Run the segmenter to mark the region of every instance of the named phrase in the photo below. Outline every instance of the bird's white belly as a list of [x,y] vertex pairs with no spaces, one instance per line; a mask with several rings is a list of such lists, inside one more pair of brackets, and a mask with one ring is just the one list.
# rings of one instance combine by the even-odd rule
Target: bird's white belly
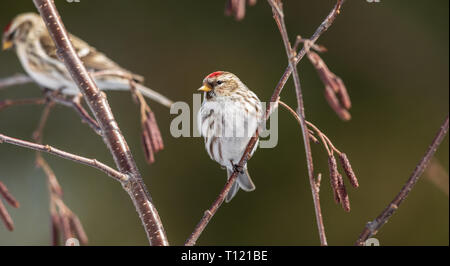
[[41,63],[39,66],[43,68],[40,71],[31,67],[31,63],[28,61],[32,60],[27,53],[25,46],[18,46],[17,49],[17,54],[20,61],[26,73],[37,83],[41,86],[50,89],[55,90],[65,88],[63,93],[70,94],[77,94],[78,90],[73,82],[68,80],[55,70],[51,70],[47,65]]
[[[78,95],[80,92],[77,86],[70,76],[70,75],[63,63],[55,60],[38,65],[43,69],[39,71],[30,67],[29,60],[32,60],[31,55],[27,54],[26,48],[25,46],[17,47],[17,54],[22,65],[26,73],[38,84],[42,87],[53,90],[62,90],[63,93],[67,95]],[[105,79],[99,78],[94,80],[101,90],[129,90],[129,83],[127,80],[123,80],[116,78]],[[55,69],[56,66],[59,70]]]
[[[256,120],[249,117],[242,113],[242,108],[236,103],[220,105],[205,102],[202,106],[198,115],[198,120],[199,130],[205,138],[205,147],[211,158],[223,166],[232,169],[234,164],[238,164],[246,148],[249,141],[256,130],[257,126]],[[202,124],[202,116],[204,117],[211,113],[213,111],[213,115],[209,116]],[[213,120],[214,120],[213,126],[210,126]]]

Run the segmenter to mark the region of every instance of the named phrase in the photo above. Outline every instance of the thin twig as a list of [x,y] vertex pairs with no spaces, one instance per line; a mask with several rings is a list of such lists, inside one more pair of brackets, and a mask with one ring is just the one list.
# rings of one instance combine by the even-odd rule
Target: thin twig
[[[330,150],[329,145],[333,147],[330,140],[326,137],[326,135],[321,132],[316,126],[308,121],[304,122],[313,130],[309,130],[310,138],[313,136],[314,132],[316,132],[322,142],[323,145],[329,156],[332,154],[332,150]],[[279,104],[291,113],[292,116],[296,119],[299,124],[301,123],[301,119],[297,112],[296,112],[288,105],[282,101],[280,99]]]
[[50,100],[62,105],[69,107],[76,111],[76,113],[80,116],[81,120],[89,125],[97,134],[101,135],[101,130],[97,123],[89,114],[80,103],[80,96],[76,96],[70,99],[63,95],[54,94],[55,93],[46,93],[46,98],[36,98],[16,99],[12,100],[8,99],[0,101],[0,111],[10,107],[16,106],[27,105],[41,105],[45,104]]
[[127,175],[120,172],[100,162],[95,159],[91,159],[72,154],[47,145],[43,145],[30,142],[26,141],[0,134],[0,143],[4,142],[7,143],[18,146],[55,155],[59,157],[79,163],[84,164],[97,169],[105,173],[116,180],[122,182],[128,182],[129,178]]
[[[239,172],[234,171],[221,191],[218,196],[208,210],[205,211],[203,216],[186,242],[185,245],[190,246],[194,245],[204,230],[223,202],[232,185],[237,178]],[[280,95],[288,79],[292,72],[290,66],[285,71],[279,82],[278,82],[270,99],[270,103],[275,104],[269,106],[266,110],[265,120],[267,120],[273,109],[277,106]],[[330,13],[318,28],[311,38],[312,42],[316,41],[322,33],[326,31],[332,23],[337,15],[337,13],[340,8],[343,1],[340,0]],[[256,131],[254,136],[250,140],[237,166],[243,167],[247,161],[250,153],[255,145],[259,135],[259,131]],[[302,49],[296,58],[296,65],[303,58],[306,53],[306,49]]]
[[94,132],[95,132],[99,135],[103,134],[102,133],[101,129],[96,121],[91,117],[87,111],[82,105],[80,101],[82,95],[78,95],[72,98],[68,99],[64,96],[58,95],[52,95],[51,98],[53,100],[59,104],[72,108],[80,117],[82,121],[83,122],[89,125]]
[[[343,153],[336,148],[328,137],[317,127],[309,121],[305,121],[307,125],[310,129],[308,131],[310,135],[310,139],[315,132],[318,135],[328,155],[328,160],[330,172],[331,182],[336,203],[340,203],[346,212],[350,211],[350,204],[348,195],[345,188],[342,177],[338,172],[336,160],[334,156],[334,151],[338,154],[340,161],[345,173],[349,179],[352,186],[356,188],[360,186],[350,163],[345,153]],[[300,123],[300,117],[298,113],[285,103],[279,100],[279,104],[290,112],[296,119]]]
[[47,100],[44,98],[29,98],[25,99],[18,99],[12,100],[8,99],[0,101],[0,111],[13,106],[30,105],[42,105],[47,103]]
[[147,163],[152,164],[155,160],[155,154],[160,151],[164,149],[163,140],[154,114],[141,92],[137,88],[137,83],[130,79],[130,86],[133,97],[138,104],[140,108],[141,123],[142,131],[142,144],[144,151]]
[[[327,245],[326,237],[323,222],[320,201],[320,193],[319,195],[320,186],[321,174],[319,173],[318,177],[314,179],[314,176],[310,184],[314,201],[314,203],[319,203],[315,207],[316,214],[319,214],[318,218],[321,218],[317,221],[319,228],[319,232],[321,243],[321,245]],[[316,131],[330,157],[332,153],[328,147],[329,143],[325,139],[325,135],[316,127],[311,123],[305,120],[304,121],[305,123]],[[289,106],[283,102],[279,100],[279,104],[289,111],[296,119],[301,126],[302,121],[301,116],[296,112]]]
[[100,91],[78,56],[73,46],[65,27],[57,10],[53,0],[32,0],[39,11],[57,48],[57,53],[64,63],[72,78],[82,93],[87,103],[95,117],[102,131],[102,135],[104,142],[109,149],[120,172],[128,175],[129,179],[126,183],[122,183],[123,187],[127,192],[132,200],[146,233],[150,245],[168,245],[167,237],[160,218],[148,191],[138,170],[137,166],[126,141],[116,121],[106,98],[106,95]]
[[[147,103],[141,91],[151,92],[152,99],[167,107],[171,106],[173,102],[165,97],[135,81],[131,74],[118,70],[104,70],[92,73],[93,77],[112,76],[127,79],[130,85],[130,90],[134,99],[139,105],[141,118],[142,136],[143,148],[147,163],[152,164],[155,160],[155,154],[164,148],[162,137],[153,112]],[[151,95],[148,92],[147,95]]]
[[[322,133],[316,126],[311,123],[307,121],[304,122],[313,129],[308,130],[310,136],[308,137],[314,137],[314,133],[315,131],[321,140],[324,147],[327,152],[328,156],[332,154],[332,152],[328,146],[329,146],[329,141],[327,141],[325,134]],[[294,111],[291,107],[282,101],[280,99],[279,103],[282,107],[289,111],[290,114],[296,119],[300,126],[301,122],[301,119],[298,113]]]
[[[231,187],[235,181],[237,177],[239,172],[235,171],[233,173],[227,181],[224,187],[210,208],[204,212],[204,214],[202,218],[195,228],[193,232],[190,236],[185,243],[186,246],[193,246],[196,242],[207,225],[211,219],[217,211],[223,202]],[[258,131],[256,131],[255,136],[252,137],[241,159],[238,164],[239,167],[243,167],[249,158],[247,158],[256,143],[258,136]]]
[[[36,166],[40,167],[43,170],[47,177],[47,182],[50,195],[50,203],[49,201],[52,227],[52,245],[59,245],[59,235],[63,235],[65,237],[63,242],[66,243],[69,237],[75,236],[79,239],[81,244],[86,245],[87,243],[87,237],[78,218],[64,202],[62,198],[63,194],[62,189],[52,169],[42,156],[41,152],[37,151],[36,154]],[[50,99],[42,113],[38,127],[33,134],[33,138],[38,144],[42,144],[43,134],[50,112],[55,102]],[[51,96],[57,94],[58,92],[51,92]],[[62,223],[56,223],[56,220],[64,222]],[[66,225],[69,220],[70,228]],[[71,226],[75,224],[78,226]]]
[[323,221],[320,204],[320,200],[317,193],[315,193],[315,179],[312,154],[311,151],[309,134],[306,122],[305,121],[305,115],[302,90],[301,89],[300,80],[296,66],[295,52],[292,48],[289,39],[284,19],[283,9],[281,0],[276,1],[274,0],[268,0],[269,4],[271,5],[275,21],[279,29],[284,45],[290,68],[293,73],[294,84],[297,92],[297,100],[299,112],[300,122],[303,138],[306,156],[308,172],[315,210],[317,225],[319,233],[320,242],[322,246],[326,246],[327,244],[326,236]]
[[[340,10],[345,0],[338,0],[334,7],[318,28],[316,30],[314,34],[309,39],[310,45],[314,45],[314,44],[324,32],[328,30],[335,20],[338,14],[340,14]],[[292,73],[291,65],[288,65],[281,78],[276,88],[282,89],[285,85],[287,81]],[[305,45],[297,54],[295,58],[295,66],[303,59],[307,52]]]
[[367,224],[356,242],[356,245],[364,245],[366,240],[377,233],[382,226],[386,223],[395,212],[403,201],[404,201],[425,170],[425,169],[443,140],[447,134],[449,129],[449,117],[448,114],[444,122],[441,126],[439,130],[425,154],[421,160],[418,164],[408,180],[397,195],[376,219],[371,222],[367,223]]
[[32,137],[36,143],[41,144],[42,144],[43,131],[47,122],[50,112],[54,105],[54,103],[55,102],[51,101],[47,103],[42,113],[40,121],[37,128],[33,133]]
[[140,83],[136,82],[134,82],[134,79],[132,75],[128,73],[118,70],[101,70],[103,71],[91,72],[91,75],[95,78],[101,77],[104,76],[113,76],[129,80],[130,82],[130,90],[134,89],[135,88],[142,92],[143,91],[147,92],[146,93],[145,95],[152,100],[160,104],[169,108],[173,105],[173,101],[169,99],[165,96],[148,87],[147,87]]

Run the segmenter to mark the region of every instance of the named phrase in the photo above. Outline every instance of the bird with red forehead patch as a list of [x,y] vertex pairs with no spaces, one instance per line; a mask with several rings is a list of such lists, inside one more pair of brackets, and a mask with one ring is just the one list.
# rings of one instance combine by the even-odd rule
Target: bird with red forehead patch
[[[73,81],[63,62],[57,57],[57,49],[52,39],[42,18],[37,13],[25,13],[17,16],[6,26],[3,33],[2,44],[3,50],[9,50],[13,48],[17,55],[24,69],[31,78],[38,84],[46,89],[59,90],[64,94],[69,95],[76,95],[80,93],[77,86]],[[142,85],[144,78],[121,67],[116,63],[87,43],[73,35],[68,34],[79,57],[90,73],[104,71],[120,72],[126,76],[131,78],[137,83],[136,87],[143,95],[164,105],[170,107],[173,102],[162,95]],[[130,90],[130,78],[119,77],[115,75],[94,76],[96,83],[101,90]]]
[[[247,145],[252,137],[259,128],[263,115],[262,105],[259,99],[237,76],[230,72],[224,71],[216,71],[206,76],[203,81],[203,86],[198,90],[204,92],[204,99],[201,107],[197,115],[199,131],[204,138],[205,143],[205,147],[210,158],[218,163],[227,170],[227,177],[230,178],[234,171],[238,171],[238,176],[226,197],[226,202],[229,202],[236,194],[240,188],[246,191],[253,191],[255,186],[249,175],[246,163],[242,168],[238,166]],[[249,155],[254,153],[258,145],[258,141]]]

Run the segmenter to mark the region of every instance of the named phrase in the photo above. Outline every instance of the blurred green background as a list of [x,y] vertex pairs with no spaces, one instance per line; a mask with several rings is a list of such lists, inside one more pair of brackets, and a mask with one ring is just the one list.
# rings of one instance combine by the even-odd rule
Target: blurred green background
[[[361,1],[347,1],[335,24],[318,41],[330,50],[322,56],[332,71],[341,77],[347,86],[353,102],[351,122],[341,122],[323,99],[323,85],[308,61],[304,59],[299,65],[307,117],[327,134],[339,149],[347,153],[360,182],[360,189],[348,188],[352,210],[348,213],[334,203],[329,183],[326,154],[320,146],[313,145],[316,172],[324,173],[321,191],[321,199],[326,231],[330,245],[352,245],[367,222],[375,218],[402,187],[437,131],[449,110],[449,36],[448,1],[382,1],[378,4]],[[56,2],[67,28],[127,68],[146,77],[146,84],[177,101],[185,101],[192,105],[192,96],[206,74],[216,70],[227,70],[235,73],[264,101],[268,100],[287,65],[284,49],[268,4],[264,0],[249,9],[245,19],[239,23],[224,15],[224,0],[166,1],[119,1],[81,0],[77,4],[60,0]],[[279,142],[275,149],[259,149],[249,164],[250,173],[257,186],[255,193],[240,192],[232,202],[222,206],[199,240],[199,245],[318,245],[319,242],[299,126],[285,110],[279,112]],[[164,224],[171,244],[182,245],[224,184],[226,173],[208,157],[201,138],[172,138],[169,131],[170,122],[175,116],[166,108],[150,102],[156,114],[165,142],[165,150],[159,153],[155,165],[146,165],[141,147],[139,113],[128,92],[109,92],[108,97],[114,113],[135,157]],[[147,239],[129,197],[116,182],[96,170],[45,154],[64,188],[64,201],[82,220],[92,245],[147,245]],[[0,147],[0,178],[21,203],[20,209],[8,208],[15,222],[16,230],[10,233],[0,223],[0,245],[46,245],[50,244],[48,194],[44,173],[34,167],[34,152],[3,143]],[[449,197],[424,177],[390,221],[376,236],[382,245],[449,245]],[[51,115],[45,132],[44,143],[113,165],[111,157],[101,140],[68,108],[57,106]],[[297,33],[309,37],[332,8],[334,1],[303,1],[285,0],[286,22],[292,41]],[[0,133],[28,140],[39,121],[42,105],[11,108],[0,112]],[[36,10],[31,1],[9,1],[0,3],[0,25],[5,25],[17,14]],[[40,91],[35,84],[13,87],[0,91],[0,100],[40,96]],[[0,78],[24,71],[13,52],[2,52],[0,56]],[[448,173],[449,142],[447,137],[435,156]],[[282,99],[294,107],[296,102],[293,84],[290,79],[282,94]]]

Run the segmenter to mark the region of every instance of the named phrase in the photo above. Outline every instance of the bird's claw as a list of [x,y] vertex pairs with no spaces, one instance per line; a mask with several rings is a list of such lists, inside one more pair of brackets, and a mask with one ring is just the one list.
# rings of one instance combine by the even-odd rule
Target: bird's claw
[[234,171],[239,173],[242,174],[244,173],[244,168],[241,166],[237,164],[233,164],[233,167]]

